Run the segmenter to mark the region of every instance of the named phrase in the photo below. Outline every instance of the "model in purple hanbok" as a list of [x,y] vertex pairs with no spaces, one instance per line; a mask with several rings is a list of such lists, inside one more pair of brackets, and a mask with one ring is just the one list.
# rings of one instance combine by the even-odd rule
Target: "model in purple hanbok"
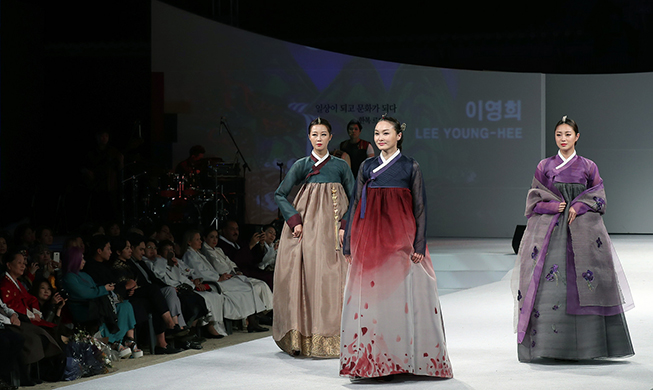
[[515,298],[515,323],[518,336],[518,357],[521,362],[530,362],[539,358],[552,358],[566,360],[580,360],[609,357],[626,357],[634,354],[624,312],[633,307],[632,298],[624,273],[603,222],[602,215],[606,209],[606,196],[597,165],[592,161],[576,154],[575,145],[579,138],[578,127],[574,121],[565,116],[556,124],[555,137],[559,151],[557,155],[543,160],[538,164],[526,204],[527,227],[521,243],[512,285]]

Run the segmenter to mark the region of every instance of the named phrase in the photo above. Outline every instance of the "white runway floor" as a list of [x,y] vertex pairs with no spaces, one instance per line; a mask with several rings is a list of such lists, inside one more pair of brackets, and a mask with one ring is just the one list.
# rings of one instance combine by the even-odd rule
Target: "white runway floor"
[[[355,383],[338,376],[338,363],[336,359],[323,360],[291,357],[281,352],[270,337],[130,371],[71,385],[65,389],[193,389],[350,389],[375,387],[413,389],[522,389],[527,390],[579,389],[653,390],[653,266],[653,236],[613,236],[613,242],[630,283],[636,307],[626,314],[636,355],[627,359],[594,362],[534,364],[518,363],[516,353],[516,337],[512,331],[512,297],[509,286],[509,276],[493,283],[441,296],[442,309],[446,328],[448,349],[455,378],[446,380],[401,376],[391,382],[367,381]],[[429,241],[433,252],[438,243]],[[473,246],[483,248],[476,239]]]

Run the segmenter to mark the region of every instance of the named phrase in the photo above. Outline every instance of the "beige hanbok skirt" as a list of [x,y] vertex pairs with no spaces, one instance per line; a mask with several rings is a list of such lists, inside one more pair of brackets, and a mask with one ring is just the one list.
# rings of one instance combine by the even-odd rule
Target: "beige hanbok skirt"
[[273,338],[279,347],[288,354],[316,357],[338,357],[340,353],[340,326],[343,301],[343,294],[348,266],[338,242],[338,232],[340,222],[348,207],[348,196],[340,183],[308,183],[301,188],[293,203],[302,218],[303,234],[301,240],[293,237],[289,225],[284,225],[280,240],[275,271]]

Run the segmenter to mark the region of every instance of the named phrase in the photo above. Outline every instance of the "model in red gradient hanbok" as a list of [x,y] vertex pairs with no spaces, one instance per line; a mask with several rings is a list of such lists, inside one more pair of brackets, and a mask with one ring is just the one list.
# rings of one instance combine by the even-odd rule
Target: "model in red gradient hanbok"
[[362,165],[358,175],[354,199],[350,207],[350,221],[343,252],[351,263],[345,291],[341,330],[340,375],[356,378],[382,377],[403,373],[448,378],[453,376],[446,347],[444,327],[436,284],[436,278],[426,244],[426,203],[423,179],[418,162],[401,154],[399,149],[405,126],[393,118],[385,117],[376,124],[374,140],[382,155],[367,159]]

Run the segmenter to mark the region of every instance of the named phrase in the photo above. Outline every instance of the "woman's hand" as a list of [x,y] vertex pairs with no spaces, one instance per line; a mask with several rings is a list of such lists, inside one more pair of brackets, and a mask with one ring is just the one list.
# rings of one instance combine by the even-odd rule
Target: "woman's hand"
[[424,258],[424,256],[425,255],[414,252],[411,256],[411,261],[412,261],[417,264],[421,262]]
[[575,219],[577,215],[577,213],[574,207],[570,207],[569,210],[568,220],[568,224],[571,224]]
[[227,273],[223,273],[218,280],[218,282],[221,282],[230,279],[233,275]]
[[258,244],[262,242],[264,237],[264,233],[262,232],[258,232],[260,233],[255,233],[250,240],[249,246],[251,250],[252,249]]
[[564,201],[559,204],[558,212],[560,213],[564,212],[565,209],[567,204]]
[[109,292],[114,290],[115,288],[115,284],[111,283],[109,283],[104,286],[107,292],[108,290]]
[[348,263],[351,264],[352,258],[351,254],[347,255],[345,255],[345,258]]
[[35,275],[36,271],[40,268],[38,264],[39,263],[33,262],[30,266],[29,270],[30,274]]
[[344,241],[344,236],[345,232],[344,229],[340,229],[339,231],[339,235],[338,240],[339,238],[339,243],[340,247],[343,247]]
[[301,240],[303,231],[303,227],[302,224],[299,224],[294,227],[292,235],[295,238],[297,238]]
[[52,298],[53,303],[56,305],[64,301],[60,294],[57,291]]
[[20,319],[19,319],[17,314],[15,313],[10,317],[10,321],[12,325],[16,326],[20,326],[21,324]]

